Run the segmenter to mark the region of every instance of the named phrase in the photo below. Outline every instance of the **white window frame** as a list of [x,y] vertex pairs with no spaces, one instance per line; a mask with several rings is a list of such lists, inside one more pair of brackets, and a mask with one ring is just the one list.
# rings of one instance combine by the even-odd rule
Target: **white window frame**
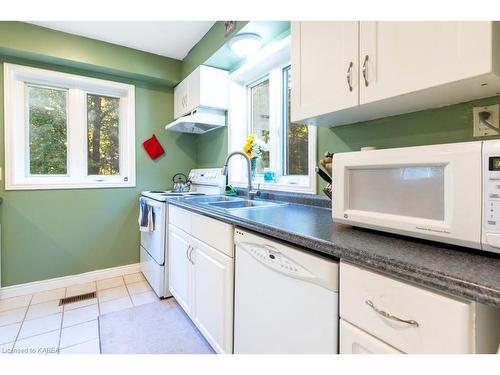
[[[248,61],[230,75],[230,102],[228,114],[228,129],[229,133],[228,152],[242,150],[246,137],[251,131],[251,87],[269,78],[270,98],[274,98],[270,103],[270,140],[269,145],[270,155],[270,169],[278,173],[277,182],[268,182],[264,181],[263,175],[257,175],[253,183],[263,189],[316,194],[316,177],[314,169],[316,164],[316,152],[317,146],[316,127],[309,125],[308,152],[308,175],[301,176],[293,175],[282,175],[283,163],[284,131],[283,127],[285,112],[282,100],[283,96],[283,69],[290,65],[290,38],[287,37],[271,47],[265,48],[256,56]],[[232,159],[229,168],[229,183],[237,187],[246,187],[246,169],[242,160]]]
[[[4,67],[4,92],[5,172],[5,190],[61,189],[88,188],[136,187],[135,154],[135,89],[133,85],[47,70],[6,63]],[[25,89],[27,85],[67,89],[67,175],[29,175],[28,123],[27,106]],[[120,98],[119,117],[119,175],[87,175],[87,93]]]

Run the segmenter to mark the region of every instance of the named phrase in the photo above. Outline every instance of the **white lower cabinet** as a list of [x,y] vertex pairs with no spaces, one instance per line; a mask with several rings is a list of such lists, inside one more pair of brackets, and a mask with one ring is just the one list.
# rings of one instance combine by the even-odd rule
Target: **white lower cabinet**
[[[229,256],[226,244],[233,241],[232,231],[227,230],[231,225],[220,222],[177,208],[176,210],[171,211],[169,229],[169,275],[170,291],[215,351],[222,354],[228,354],[233,352],[233,305],[234,283],[234,262],[232,256]],[[187,220],[195,223],[199,220],[214,221],[217,225],[212,226],[210,222],[203,223],[210,226],[211,232],[195,231],[196,238],[192,233],[188,233],[176,226],[177,210],[182,217],[183,229],[192,228],[192,225],[185,225]],[[211,246],[214,241],[224,245],[222,250]],[[231,238],[226,238],[229,232]]]
[[[485,353],[495,353],[500,342],[500,310],[477,303],[464,300],[439,293],[343,262],[340,264],[340,315],[342,320],[347,322],[393,348],[405,353],[452,354]],[[370,351],[379,352],[386,352],[383,346],[372,345]],[[359,332],[355,336],[366,338],[365,343],[370,340]]]
[[193,312],[192,317],[194,322],[216,351],[220,353],[232,353],[233,333],[233,278],[234,272],[233,259],[213,248],[197,240],[194,240],[194,250],[191,257],[193,262]]
[[169,271],[169,287],[170,291],[180,305],[189,316],[191,313],[190,293],[191,287],[191,265],[188,256],[190,249],[190,236],[186,233],[172,225],[169,225]]
[[340,354],[403,354],[401,352],[369,334],[349,323],[341,319],[340,322]]

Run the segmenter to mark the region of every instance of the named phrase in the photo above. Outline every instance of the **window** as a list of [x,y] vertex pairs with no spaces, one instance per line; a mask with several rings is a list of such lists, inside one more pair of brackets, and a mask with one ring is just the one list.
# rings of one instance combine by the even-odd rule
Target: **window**
[[119,175],[119,99],[100,95],[91,94],[87,94],[87,158],[87,171],[88,175]]
[[[266,78],[250,86],[250,133],[255,134],[258,140],[262,141],[264,144],[268,145],[270,140],[270,120],[269,109],[270,105],[269,88],[269,79]],[[262,174],[264,172],[264,168],[270,168],[270,158],[269,151],[265,150],[263,153],[260,162],[257,167],[258,173]]]
[[135,160],[134,87],[130,85],[4,63],[5,125],[6,190],[29,189],[85,188],[106,187],[128,187],[135,186]]
[[283,88],[284,92],[283,97],[284,112],[283,131],[284,136],[282,140],[283,144],[282,148],[283,152],[283,174],[288,176],[299,175],[309,175],[308,153],[309,147],[309,127],[304,124],[291,122],[291,116],[290,112],[291,104],[291,66],[288,66],[283,69]]
[[[304,124],[291,122],[291,77],[293,73],[290,63],[290,49],[289,38],[285,38],[271,51],[262,50],[262,54],[248,61],[230,75],[231,80],[230,84],[229,133],[229,151],[242,150],[248,134],[255,134],[258,141],[266,146],[261,158],[256,159],[256,172],[253,184],[260,184],[261,188],[311,193],[316,194],[316,178],[314,172],[316,153],[316,128]],[[238,163],[235,158],[229,166],[230,183],[240,186],[246,185],[246,169],[241,159]]]
[[31,85],[26,85],[26,93],[28,104],[29,152],[29,175],[67,175],[67,90],[55,88],[39,87]]

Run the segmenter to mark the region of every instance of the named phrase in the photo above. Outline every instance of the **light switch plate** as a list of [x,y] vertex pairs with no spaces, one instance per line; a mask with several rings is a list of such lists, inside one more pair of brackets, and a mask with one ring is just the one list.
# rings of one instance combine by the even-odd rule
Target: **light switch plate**
[[[473,107],[473,137],[482,137],[487,136],[500,135],[500,104],[495,105],[480,107]],[[479,112],[486,111],[491,113],[490,117],[487,121],[494,126],[499,129],[499,131],[495,131],[482,124],[479,119]]]

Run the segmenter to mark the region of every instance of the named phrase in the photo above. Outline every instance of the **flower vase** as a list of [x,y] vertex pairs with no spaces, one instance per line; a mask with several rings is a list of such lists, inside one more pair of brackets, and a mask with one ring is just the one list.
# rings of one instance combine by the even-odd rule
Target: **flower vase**
[[252,157],[251,160],[251,177],[253,181],[256,177],[257,161],[258,157]]

